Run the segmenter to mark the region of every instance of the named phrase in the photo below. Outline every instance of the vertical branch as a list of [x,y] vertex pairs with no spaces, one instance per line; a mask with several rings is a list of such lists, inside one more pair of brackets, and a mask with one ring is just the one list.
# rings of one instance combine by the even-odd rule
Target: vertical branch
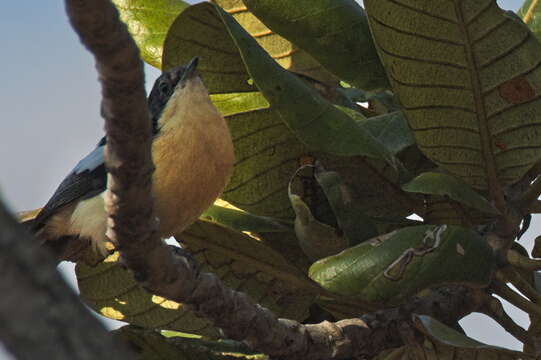
[[56,269],[56,262],[17,222],[0,201],[0,271],[3,277],[0,286],[0,340],[17,359],[39,359],[44,357],[61,360],[106,359],[112,358],[121,360],[132,358],[122,346],[114,341],[97,319],[82,305],[78,297],[67,285]]

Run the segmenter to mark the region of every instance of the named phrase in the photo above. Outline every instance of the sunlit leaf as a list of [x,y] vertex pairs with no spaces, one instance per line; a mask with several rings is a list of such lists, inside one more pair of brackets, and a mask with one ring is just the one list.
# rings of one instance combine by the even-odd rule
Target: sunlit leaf
[[293,2],[286,0],[243,0],[244,4],[262,21],[274,31],[295,43],[301,48],[307,51],[329,70],[342,79],[360,88],[369,90],[388,86],[388,81],[374,46],[365,12],[361,6],[353,0],[302,0]]
[[536,118],[541,109],[541,45],[524,24],[498,7],[495,0],[469,0],[444,2],[428,0],[421,0],[406,6],[400,2],[389,0],[365,0],[365,4],[377,47],[393,86],[421,150],[434,162],[478,189],[489,189],[498,195],[498,188],[517,182],[541,156],[541,122]]
[[163,44],[168,30],[170,26],[176,18],[189,4],[181,0],[154,0],[151,2],[144,0],[113,0],[113,1],[120,13],[120,17],[123,22],[127,24],[130,33],[136,42],[140,50],[142,59],[149,64],[159,69],[162,69],[162,60]]
[[[279,254],[255,239],[244,234],[211,222],[199,220],[178,237],[201,265],[203,271],[214,272],[227,286],[247,293],[251,298],[285,317],[301,320],[308,315],[308,309],[319,289],[305,274],[290,264]],[[91,267],[81,263],[76,265],[76,273],[81,296],[87,305],[102,315],[145,328],[156,329],[166,329],[202,335],[211,338],[219,338],[219,332],[208,320],[198,317],[189,311],[184,310],[183,305],[148,293],[135,282],[133,275],[118,264],[118,252],[95,267]]]
[[263,232],[293,232],[292,224],[277,220],[272,218],[256,216],[246,212],[227,208],[215,205],[211,205],[200,217],[204,218],[239,231],[249,231],[258,233]]
[[[538,2],[535,3],[531,0],[526,0],[518,11],[517,15],[522,19],[527,22],[527,24],[531,31],[535,34],[538,39],[541,39],[541,4]],[[532,8],[532,4],[534,5]]]
[[475,232],[461,227],[443,225],[439,226],[428,226],[424,225],[405,228],[378,237],[348,249],[339,254],[318,261],[311,266],[309,276],[329,291],[349,296],[354,296],[368,302],[380,304],[396,304],[423,289],[445,283],[460,283],[475,287],[483,287],[489,285],[495,264],[495,257],[491,249],[483,239]]

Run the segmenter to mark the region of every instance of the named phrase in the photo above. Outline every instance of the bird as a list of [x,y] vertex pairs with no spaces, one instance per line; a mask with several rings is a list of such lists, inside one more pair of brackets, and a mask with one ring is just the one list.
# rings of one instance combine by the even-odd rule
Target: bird
[[[234,161],[234,149],[227,123],[211,101],[208,91],[196,69],[199,61],[196,56],[186,65],[181,65],[164,72],[157,78],[147,99],[152,129],[152,156],[155,168],[152,178],[152,188],[155,214],[158,220],[159,234],[163,239],[177,234],[193,223],[221,194],[232,173]],[[43,243],[57,253],[65,246],[66,241],[75,237],[90,244],[97,254],[106,255],[109,251],[106,245],[107,214],[104,205],[104,196],[107,185],[107,175],[104,156],[105,136],[90,153],[79,162],[61,183],[45,206],[26,225]]]

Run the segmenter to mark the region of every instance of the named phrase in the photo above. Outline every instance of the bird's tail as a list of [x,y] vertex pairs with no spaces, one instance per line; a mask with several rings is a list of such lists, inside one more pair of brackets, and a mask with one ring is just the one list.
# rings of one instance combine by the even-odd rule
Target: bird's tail
[[35,221],[34,221],[39,213],[41,212],[42,208],[41,208],[31,210],[25,211],[21,211],[16,214],[19,221],[24,227],[31,231],[34,227],[35,223]]

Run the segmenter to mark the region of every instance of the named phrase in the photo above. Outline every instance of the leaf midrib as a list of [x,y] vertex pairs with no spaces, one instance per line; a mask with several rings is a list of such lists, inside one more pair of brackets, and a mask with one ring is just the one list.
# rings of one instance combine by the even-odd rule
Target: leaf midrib
[[[503,212],[505,205],[505,201],[497,179],[497,174],[496,163],[491,141],[491,136],[488,124],[487,113],[483,99],[483,92],[478,73],[480,67],[475,58],[472,47],[473,40],[468,29],[468,25],[465,20],[463,12],[462,0],[454,0],[454,5],[458,20],[458,26],[465,40],[464,45],[464,49],[468,65],[468,71],[470,75],[471,89],[474,99],[475,111],[477,116],[479,133],[481,148],[481,155],[485,164],[484,169],[486,174],[490,197],[495,200],[497,209]],[[487,10],[487,6],[479,13],[482,14]],[[470,25],[479,15],[470,20]]]

